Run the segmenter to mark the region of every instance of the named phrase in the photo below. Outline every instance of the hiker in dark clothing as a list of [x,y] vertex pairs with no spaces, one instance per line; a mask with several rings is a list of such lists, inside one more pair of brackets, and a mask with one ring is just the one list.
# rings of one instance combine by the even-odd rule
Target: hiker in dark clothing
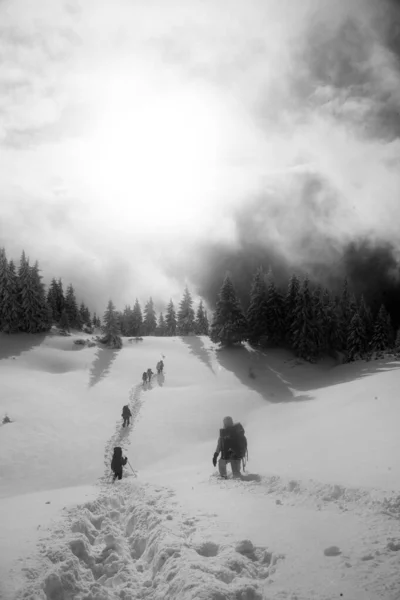
[[157,372],[158,374],[163,373],[164,364],[162,360],[160,360],[157,364]]
[[123,471],[123,466],[125,466],[127,462],[127,457],[124,458],[122,455],[122,447],[115,447],[113,457],[111,463],[111,469],[114,473],[113,482],[118,478],[120,480],[122,479]]
[[142,378],[143,382],[143,385],[147,383],[147,372],[145,372],[147,371],[143,372]]
[[122,412],[123,422],[123,427],[125,427],[125,425],[129,426],[130,424],[130,419],[132,416],[132,414],[130,410],[128,405],[125,405],[123,408]]
[[240,423],[234,424],[231,417],[225,417],[223,421],[224,427],[220,431],[217,447],[213,457],[213,465],[216,466],[218,456],[221,452],[221,457],[218,463],[219,472],[222,478],[227,478],[227,466],[230,462],[231,465],[233,477],[237,478],[241,476],[241,461],[245,459],[247,450],[247,440],[245,436],[245,432],[243,427]]
[[151,380],[151,376],[152,378],[153,373],[151,368],[150,367],[147,371],[148,382],[152,381]]

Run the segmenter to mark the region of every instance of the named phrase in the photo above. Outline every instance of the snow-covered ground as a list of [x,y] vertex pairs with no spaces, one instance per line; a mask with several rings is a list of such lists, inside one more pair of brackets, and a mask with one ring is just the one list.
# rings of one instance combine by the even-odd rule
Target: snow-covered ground
[[[400,405],[398,398],[400,363],[389,360],[339,366],[302,364],[283,351],[255,352],[246,347],[218,352],[207,338],[145,338],[143,342],[125,342],[121,351],[75,346],[75,336],[0,336],[0,417],[7,413],[13,422],[0,426],[0,595],[1,599],[94,600],[146,598],[180,600],[343,599],[358,600],[400,600]],[[243,423],[249,442],[249,462],[242,481],[220,480],[211,461],[222,419],[226,414]],[[111,485],[109,466],[114,445],[121,445],[129,459],[122,481]],[[150,386],[141,386],[141,373],[164,355],[165,377],[155,377]],[[128,429],[122,429],[120,414],[124,403],[130,403],[135,423]]]

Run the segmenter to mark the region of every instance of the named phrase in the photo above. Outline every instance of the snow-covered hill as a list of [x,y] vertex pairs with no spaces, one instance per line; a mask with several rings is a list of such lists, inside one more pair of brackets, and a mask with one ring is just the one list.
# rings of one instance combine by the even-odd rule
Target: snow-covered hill
[[[400,442],[399,363],[388,360],[339,366],[302,364],[283,351],[257,352],[245,347],[217,352],[207,338],[145,338],[143,342],[125,342],[122,351],[74,346],[75,336],[0,336],[1,417],[6,411],[13,422],[0,427],[0,597],[58,600],[97,600],[121,598],[243,600],[275,598],[304,599],[398,600],[400,596]],[[242,481],[220,480],[211,462],[222,420],[226,414],[243,423],[249,442],[249,463]],[[109,466],[114,445],[121,445],[129,459],[123,481],[111,485]],[[165,377],[155,377],[151,386],[141,386],[141,372],[154,365],[164,355]],[[128,431],[121,428],[121,408],[129,402],[135,421]]]

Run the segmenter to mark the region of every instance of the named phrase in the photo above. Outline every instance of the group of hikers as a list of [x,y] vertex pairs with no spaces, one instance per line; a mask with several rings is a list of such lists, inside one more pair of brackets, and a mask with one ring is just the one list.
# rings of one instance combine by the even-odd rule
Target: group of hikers
[[[223,419],[223,428],[220,429],[216,450],[213,456],[212,463],[215,468],[220,454],[222,455],[218,462],[218,467],[219,473],[222,478],[227,479],[227,467],[230,463],[233,478],[242,478],[241,467],[245,470],[246,462],[248,458],[248,454],[247,439],[245,435],[245,431],[241,423],[234,423],[232,417],[228,416]],[[123,466],[126,465],[128,459],[123,457],[121,448],[114,448],[114,454],[110,468],[114,471],[114,481],[118,476],[118,480],[122,478]]]
[[[151,368],[148,368],[147,371],[144,371],[142,377],[143,385],[147,383],[147,382],[151,383],[151,379],[154,374]],[[160,360],[157,364],[156,366],[157,374],[163,374],[164,364],[162,360]]]

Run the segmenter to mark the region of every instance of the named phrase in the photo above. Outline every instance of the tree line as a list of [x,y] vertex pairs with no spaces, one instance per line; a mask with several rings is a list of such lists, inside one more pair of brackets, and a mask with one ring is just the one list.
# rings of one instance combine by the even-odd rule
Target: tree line
[[31,265],[29,259],[23,250],[18,269],[12,259],[8,261],[5,249],[0,247],[0,331],[10,334],[21,332],[30,333],[48,332],[53,324],[57,324],[63,329],[68,330],[72,327],[77,329],[99,327],[101,323],[95,312],[92,317],[88,308],[83,301],[78,305],[73,286],[69,284],[64,294],[62,280],[53,278],[47,292],[43,283],[38,261]]
[[126,305],[123,311],[118,311],[113,302],[109,301],[104,317],[105,327],[115,335],[132,336],[165,336],[188,335],[208,335],[209,331],[208,314],[201,299],[195,312],[193,299],[187,285],[177,310],[171,298],[165,309],[157,315],[152,297],[145,304],[143,311],[137,298],[133,306]]
[[242,309],[230,276],[226,276],[219,293],[210,329],[210,337],[213,342],[229,345],[244,341],[260,346],[283,346],[291,348],[297,356],[309,361],[314,361],[326,354],[342,353],[348,362],[361,358],[370,358],[372,353],[393,349],[400,351],[400,328],[395,337],[390,316],[383,303],[375,316],[362,296],[358,298],[350,292],[347,280],[344,280],[341,294],[335,296],[327,289],[317,284],[312,284],[307,276],[300,280],[294,273],[290,279],[287,290],[283,291],[277,287],[271,270],[266,274],[260,267],[254,275],[250,292],[249,305],[246,312]]

